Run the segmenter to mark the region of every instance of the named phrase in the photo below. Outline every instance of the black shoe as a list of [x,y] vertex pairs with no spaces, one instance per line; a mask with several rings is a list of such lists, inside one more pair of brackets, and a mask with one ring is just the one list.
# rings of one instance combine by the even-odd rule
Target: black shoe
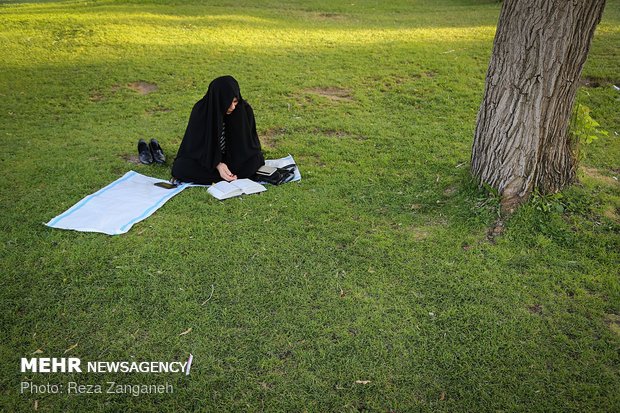
[[155,162],[160,164],[164,164],[166,160],[165,156],[161,147],[156,139],[151,139],[150,144],[149,144],[152,157]]
[[138,149],[139,159],[141,163],[146,164],[151,164],[153,161],[153,157],[149,148],[146,142],[142,139],[140,139],[138,143]]

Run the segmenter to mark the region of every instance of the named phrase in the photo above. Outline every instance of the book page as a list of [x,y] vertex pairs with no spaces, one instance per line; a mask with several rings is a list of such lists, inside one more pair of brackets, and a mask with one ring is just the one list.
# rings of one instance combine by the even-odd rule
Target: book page
[[236,196],[241,195],[242,191],[237,187],[225,181],[221,181],[208,188],[207,192],[216,198],[220,200],[230,198]]
[[247,179],[238,179],[231,182],[232,185],[238,188],[245,194],[252,194],[265,191],[266,187],[251,180],[246,178]]
[[232,186],[229,182],[224,181],[220,181],[212,185],[212,187],[225,194],[229,192],[234,191],[236,188]]

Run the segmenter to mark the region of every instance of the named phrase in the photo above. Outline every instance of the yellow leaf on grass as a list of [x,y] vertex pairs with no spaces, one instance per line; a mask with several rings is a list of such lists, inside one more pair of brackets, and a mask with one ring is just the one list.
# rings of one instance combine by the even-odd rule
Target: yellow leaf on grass
[[74,349],[78,346],[79,342],[77,343],[76,343],[65,350],[63,354],[65,354],[70,351]]
[[190,328],[179,334],[179,336],[182,336],[188,334],[192,331],[192,330],[191,326]]
[[368,380],[356,380],[355,383],[358,384],[368,384],[372,381]]
[[30,354],[42,354],[44,351],[42,349],[38,349],[33,352]]

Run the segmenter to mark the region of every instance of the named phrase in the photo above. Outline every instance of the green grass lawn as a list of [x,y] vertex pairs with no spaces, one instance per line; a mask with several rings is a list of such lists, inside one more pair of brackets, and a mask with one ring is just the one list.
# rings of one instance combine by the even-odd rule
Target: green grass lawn
[[[339,412],[482,411],[563,412],[620,412],[620,153],[619,74],[620,0],[609,0],[583,74],[600,87],[582,87],[578,99],[609,134],[587,147],[579,183],[556,197],[537,197],[505,222],[503,235],[487,236],[498,216],[498,201],[471,183],[468,170],[473,134],[500,6],[496,1],[469,0],[327,1],[99,1],[0,2],[0,124],[1,278],[0,411],[170,412],[193,411]],[[262,194],[218,202],[202,188],[189,188],[125,235],[115,236],[48,229],[42,224],[130,170],[169,179],[169,167],[135,165],[137,139],[157,137],[170,159],[177,151],[192,105],[203,96],[211,79],[226,73],[238,78],[243,96],[253,105],[266,158],[294,155],[303,175],[302,182],[271,188]],[[85,361],[181,361],[194,354],[192,374],[21,374],[18,365],[22,357],[78,357]],[[20,382],[39,384],[171,383],[174,395],[116,395],[20,394]],[[150,93],[141,94],[136,82],[152,85]]]

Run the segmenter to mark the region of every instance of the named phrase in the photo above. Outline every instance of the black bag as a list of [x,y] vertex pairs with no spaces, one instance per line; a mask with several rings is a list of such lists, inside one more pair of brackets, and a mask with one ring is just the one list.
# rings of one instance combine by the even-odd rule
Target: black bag
[[262,182],[274,185],[279,185],[290,181],[294,178],[294,174],[296,166],[295,164],[291,164],[284,167],[278,169],[268,176],[259,174],[254,175],[254,180],[258,182]]

